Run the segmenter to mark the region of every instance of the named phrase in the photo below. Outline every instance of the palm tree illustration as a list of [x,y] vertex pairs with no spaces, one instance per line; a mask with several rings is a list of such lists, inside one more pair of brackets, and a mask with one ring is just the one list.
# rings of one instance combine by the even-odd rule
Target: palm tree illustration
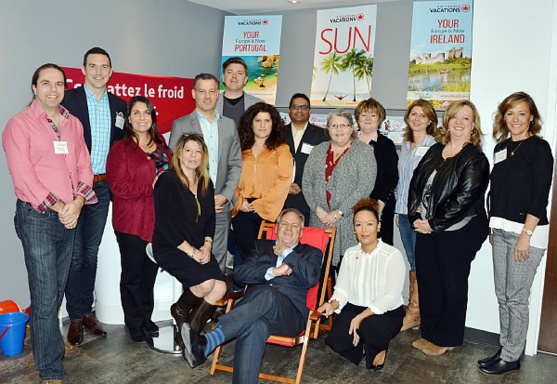
[[337,54],[336,51],[333,51],[322,60],[321,65],[321,69],[326,73],[330,73],[329,81],[328,84],[327,89],[323,98],[322,101],[326,101],[329,91],[333,74],[338,75],[340,70],[342,69],[342,56]]
[[356,69],[358,66],[358,64],[365,56],[366,51],[363,49],[357,52],[354,47],[345,55],[342,61],[342,70],[345,71],[352,70],[353,74],[353,101],[356,102]]
[[373,55],[366,56],[362,56],[358,61],[355,70],[355,74],[358,79],[366,78],[365,80],[370,98],[371,96],[371,85],[372,81],[373,63]]

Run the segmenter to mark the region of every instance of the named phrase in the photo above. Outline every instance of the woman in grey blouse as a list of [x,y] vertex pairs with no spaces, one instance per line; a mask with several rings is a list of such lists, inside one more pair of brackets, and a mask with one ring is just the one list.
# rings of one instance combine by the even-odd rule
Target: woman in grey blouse
[[310,226],[324,228],[337,227],[337,232],[333,256],[333,266],[338,267],[343,253],[350,247],[358,244],[353,229],[353,214],[351,208],[361,199],[369,196],[374,187],[377,171],[373,148],[359,140],[355,140],[354,125],[352,115],[347,109],[337,109],[330,112],[327,118],[327,134],[331,140],[322,143],[312,149],[305,166],[303,179],[304,193],[307,203],[310,208]]

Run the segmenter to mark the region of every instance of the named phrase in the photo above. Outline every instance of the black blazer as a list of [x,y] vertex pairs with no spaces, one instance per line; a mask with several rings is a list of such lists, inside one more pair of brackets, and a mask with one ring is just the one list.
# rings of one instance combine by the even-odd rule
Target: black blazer
[[249,285],[244,300],[249,299],[249,292],[257,290],[257,286],[271,286],[290,298],[295,306],[306,318],[310,311],[306,306],[306,299],[307,291],[319,281],[323,253],[318,249],[310,245],[298,244],[294,249],[284,260],[293,271],[290,275],[276,277],[268,281],[264,278],[267,271],[270,267],[276,267],[277,257],[272,249],[276,242],[272,240],[256,240],[252,251],[244,260],[241,265],[234,268],[234,280],[239,286]]
[[[65,96],[62,104],[69,112],[80,120],[84,129],[84,138],[89,152],[91,152],[91,129],[87,101],[84,88],[82,86],[65,92]],[[109,92],[108,93],[111,115],[111,146],[122,134],[124,129],[116,127],[116,117],[119,113],[125,120],[127,117],[127,106],[126,101],[115,95]]]
[[[302,180],[304,171],[304,167],[308,157],[309,157],[309,153],[303,153],[302,150],[304,143],[314,146],[328,140],[324,129],[308,123],[306,130],[303,135],[299,145],[297,151],[294,151],[294,142],[293,140],[291,124],[285,125],[285,138],[286,142],[289,146],[290,150],[295,162],[295,175],[294,182],[302,189],[302,193],[294,195],[289,194],[285,203],[285,208],[295,208],[299,210],[304,214],[309,215],[310,210],[303,195],[303,191]],[[309,217],[306,217],[306,223],[308,223]]]

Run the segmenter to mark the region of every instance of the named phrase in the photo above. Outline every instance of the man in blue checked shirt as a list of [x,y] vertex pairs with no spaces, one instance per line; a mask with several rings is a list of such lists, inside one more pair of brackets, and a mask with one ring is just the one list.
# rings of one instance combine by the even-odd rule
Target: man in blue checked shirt
[[90,154],[94,178],[93,189],[99,199],[98,204],[84,206],[78,224],[69,277],[65,291],[67,307],[71,322],[68,334],[68,341],[73,345],[80,345],[83,341],[83,327],[91,334],[105,336],[106,332],[92,313],[97,266],[98,252],[107,218],[110,199],[110,194],[106,172],[106,162],[109,150],[114,141],[121,136],[127,109],[125,101],[107,91],[107,84],[113,72],[109,54],[103,48],[93,47],[84,56],[82,70],[85,77],[84,85],[66,92],[62,105],[81,121],[84,129],[84,138]]

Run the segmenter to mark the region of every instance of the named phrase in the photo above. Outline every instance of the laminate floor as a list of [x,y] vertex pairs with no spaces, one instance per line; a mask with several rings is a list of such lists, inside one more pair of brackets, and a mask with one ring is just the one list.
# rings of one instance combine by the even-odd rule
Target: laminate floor
[[[411,346],[411,342],[420,337],[419,331],[411,330],[400,334],[391,343],[385,367],[381,372],[367,371],[363,363],[357,367],[333,352],[324,342],[324,337],[310,343],[303,382],[307,384],[328,383],[393,383],[431,384],[444,383],[455,384],[496,383],[512,384],[516,383],[539,384],[557,382],[557,357],[543,354],[521,357],[522,369],[519,376],[485,377],[478,371],[476,361],[495,352],[493,348],[467,342],[462,346],[441,356],[427,356]],[[107,325],[108,337],[97,337],[86,334],[81,355],[64,361],[67,374],[64,384],[89,384],[93,383],[116,384],[165,383],[210,384],[231,383],[232,374],[218,371],[213,377],[209,373],[212,356],[204,364],[192,370],[181,357],[155,352],[144,343],[136,343],[130,340],[126,327],[120,325]],[[30,347],[26,346],[23,353],[14,357],[0,356],[0,383],[39,383]],[[262,370],[271,373],[278,373],[295,376],[300,347],[291,349],[277,346],[268,346]],[[225,346],[222,358],[224,362],[231,362],[233,357],[234,341]],[[264,379],[259,383],[268,383]]]

